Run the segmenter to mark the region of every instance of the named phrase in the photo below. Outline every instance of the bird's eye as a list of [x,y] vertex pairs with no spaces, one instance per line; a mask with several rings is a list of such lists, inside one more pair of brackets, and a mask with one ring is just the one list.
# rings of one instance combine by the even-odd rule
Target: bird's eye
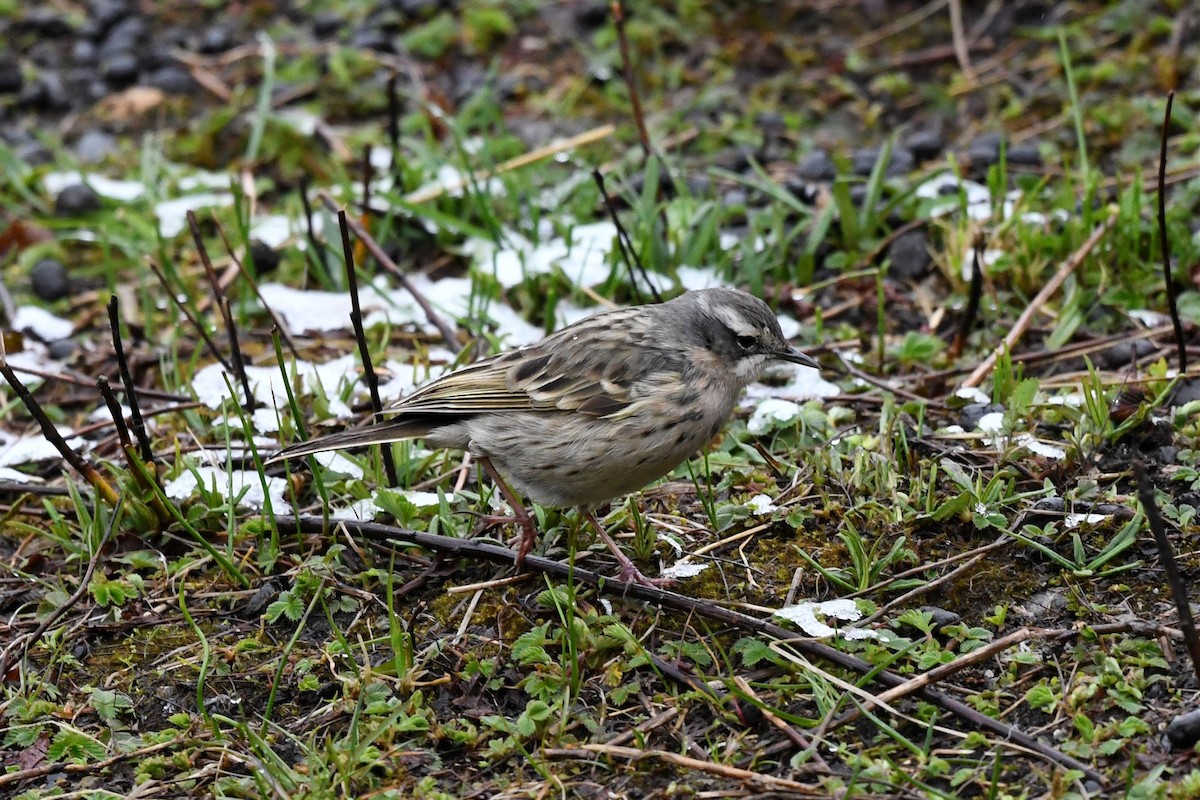
[[751,349],[757,342],[756,337],[749,335],[740,335],[736,337],[736,341],[739,346],[744,349]]

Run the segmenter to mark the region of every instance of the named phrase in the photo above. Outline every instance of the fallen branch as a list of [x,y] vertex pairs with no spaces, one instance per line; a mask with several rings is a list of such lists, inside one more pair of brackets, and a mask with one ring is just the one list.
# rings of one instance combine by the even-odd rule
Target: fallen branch
[[545,749],[540,752],[545,758],[572,759],[587,759],[597,756],[606,756],[634,762],[644,759],[655,759],[672,765],[738,781],[760,791],[785,792],[814,797],[829,797],[829,792],[825,787],[804,784],[796,781],[727,765],[698,759],[667,751],[598,744],[585,744],[577,748]]

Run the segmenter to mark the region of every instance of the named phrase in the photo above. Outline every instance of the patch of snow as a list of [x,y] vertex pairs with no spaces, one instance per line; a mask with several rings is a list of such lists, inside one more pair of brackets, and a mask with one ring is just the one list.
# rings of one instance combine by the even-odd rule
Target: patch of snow
[[40,484],[45,482],[39,477],[6,467],[0,467],[0,480],[13,483],[21,483]]
[[990,412],[981,416],[977,423],[977,429],[985,433],[999,433],[1003,427],[1004,414],[1000,411]]
[[27,305],[18,307],[15,312],[11,325],[14,330],[31,333],[38,338],[45,342],[51,342],[71,337],[75,325],[70,321],[57,316],[40,307]]
[[369,521],[374,519],[381,512],[373,498],[366,498],[356,501],[347,507],[330,510],[330,520],[346,520]]
[[[57,449],[40,434],[20,435],[0,429],[0,467],[8,467],[59,459],[60,455]],[[63,436],[68,447],[74,450],[79,450],[86,444],[82,438],[72,436],[73,431],[67,427],[56,426],[56,430]]]
[[117,180],[98,174],[90,173],[86,175],[77,171],[50,172],[42,178],[43,185],[48,193],[56,195],[67,187],[83,183],[89,186],[100,196],[124,202],[130,202],[143,196],[146,192],[146,185],[139,181]]
[[770,497],[764,494],[758,494],[749,499],[745,504],[755,515],[763,515],[768,514],[774,511],[778,508]]
[[847,640],[878,638],[878,632],[874,630],[855,628],[837,630],[818,619],[817,614],[847,621],[855,621],[862,618],[862,612],[853,600],[838,599],[824,602],[804,602],[782,608],[774,612],[774,616],[787,620],[795,624],[809,636],[826,638],[840,635]]
[[249,234],[251,238],[259,240],[273,248],[278,248],[285,244],[292,236],[291,220],[287,216],[274,214],[261,216],[255,220],[250,227]]
[[[351,410],[335,396],[341,380],[358,378],[355,367],[358,363],[356,354],[349,354],[319,365],[306,361],[289,362],[286,368],[308,383],[316,382],[323,386],[330,399],[330,411],[335,417],[342,418],[353,416]],[[226,399],[242,402],[242,396],[231,397],[226,383],[224,367],[219,363],[214,363],[201,368],[193,378],[192,389],[201,403],[215,410],[220,409]],[[287,396],[279,366],[262,367],[248,366],[246,371],[252,394],[262,404],[273,407]],[[236,390],[240,388],[237,381],[230,376],[230,382]],[[275,425],[273,419],[268,424]]]
[[173,238],[187,227],[186,215],[188,211],[208,208],[233,206],[234,196],[228,192],[207,192],[209,193],[192,194],[159,202],[154,206],[154,213],[158,220],[160,233],[165,238]]
[[1040,441],[1030,434],[1026,433],[1017,436],[1013,441],[1016,445],[1042,457],[1060,460],[1066,458],[1066,450]]
[[709,568],[710,564],[705,563],[701,564],[680,561],[662,570],[661,577],[671,579],[684,579],[692,577],[701,573]]
[[1169,321],[1169,317],[1165,314],[1153,310],[1145,309],[1132,309],[1126,312],[1128,316],[1148,328],[1158,327],[1164,325]]
[[473,256],[479,269],[492,275],[505,289],[517,285],[528,276],[548,273],[558,267],[575,285],[591,286],[607,281],[613,270],[608,258],[615,245],[617,233],[615,225],[608,220],[572,226],[566,237],[554,237],[535,245],[519,233],[508,231],[505,237],[508,246],[497,248],[490,242],[472,241],[463,249],[467,254]]
[[785,399],[793,402],[834,397],[840,394],[839,387],[823,379],[819,370],[799,365],[783,363],[776,366],[772,370],[774,374],[782,373],[787,376],[790,371],[790,378],[785,384],[778,386],[759,383],[753,384],[747,389],[746,396],[751,401],[766,399]]
[[1067,515],[1064,519],[1064,527],[1067,529],[1073,529],[1083,524],[1090,525],[1094,525],[1111,519],[1111,515],[1101,514],[1084,514],[1077,513]]
[[676,271],[680,286],[684,289],[689,291],[707,288],[720,287],[728,285],[714,269],[705,267],[701,268],[684,265],[679,267]]
[[[228,190],[236,178],[228,173],[221,173],[202,170],[198,171],[191,171],[181,175],[177,180],[177,185],[180,191],[187,192],[193,192],[200,189],[213,189]],[[178,169],[185,169],[183,166]]]
[[985,404],[990,403],[991,397],[977,387],[960,387],[955,392],[956,397],[967,400],[974,403],[981,403]]
[[772,430],[779,425],[792,423],[800,418],[802,408],[799,404],[791,401],[774,398],[767,398],[757,405],[747,425],[749,431],[756,435],[762,435]]
[[[289,507],[284,494],[288,484],[287,479],[265,476],[255,471],[239,470],[228,472],[218,467],[208,466],[199,466],[192,470],[187,470],[164,486],[164,492],[170,499],[182,501],[194,496],[202,481],[206,490],[228,499],[241,497],[237,501],[240,506],[256,510],[264,510],[268,496],[272,507],[276,511]],[[263,487],[265,481],[266,494]]]

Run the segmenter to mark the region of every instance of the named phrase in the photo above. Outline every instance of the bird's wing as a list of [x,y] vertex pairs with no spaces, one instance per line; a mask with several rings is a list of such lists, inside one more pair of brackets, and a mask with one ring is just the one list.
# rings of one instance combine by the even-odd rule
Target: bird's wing
[[618,413],[637,401],[642,383],[649,379],[658,384],[668,374],[678,374],[682,354],[664,352],[655,346],[653,330],[626,327],[630,309],[593,316],[568,327],[535,345],[493,356],[434,380],[387,410],[391,414],[467,414],[513,411],[573,411],[597,417]]

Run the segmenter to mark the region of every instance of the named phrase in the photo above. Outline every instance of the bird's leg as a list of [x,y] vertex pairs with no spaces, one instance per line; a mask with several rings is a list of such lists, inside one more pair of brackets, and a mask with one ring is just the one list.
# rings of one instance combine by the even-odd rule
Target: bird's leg
[[617,543],[607,532],[591,511],[581,507],[579,511],[595,530],[600,538],[613,554],[621,568],[617,576],[620,581],[637,583],[642,585],[654,587],[663,587],[672,585],[674,581],[670,578],[650,578],[644,575],[636,566],[623,552]]
[[[536,539],[537,531],[532,518],[527,511],[522,501],[515,493],[500,474],[486,457],[479,457],[477,461],[493,481],[514,512],[512,520],[522,528],[522,536],[514,563],[518,568],[522,567],[525,559],[531,550]],[[508,521],[504,518],[484,517],[485,522],[492,524],[499,522]]]

